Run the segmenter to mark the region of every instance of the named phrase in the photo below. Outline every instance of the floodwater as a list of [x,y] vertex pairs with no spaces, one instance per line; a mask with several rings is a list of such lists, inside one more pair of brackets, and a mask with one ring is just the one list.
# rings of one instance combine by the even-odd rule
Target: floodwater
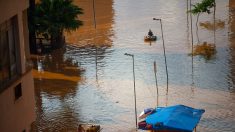
[[[51,54],[34,58],[35,69],[33,71],[35,79],[36,107],[37,118],[35,123],[37,131],[76,131],[78,123],[93,123],[100,124],[103,132],[130,132],[135,131],[135,115],[133,81],[133,62],[132,57],[123,55],[127,53],[134,55],[135,71],[135,79],[137,106],[137,114],[147,107],[166,106],[178,104],[182,104],[197,108],[205,109],[205,112],[197,128],[197,132],[230,132],[235,130],[235,65],[234,61],[235,57],[235,1],[229,0],[216,0],[217,5],[214,22],[213,9],[211,14],[200,14],[198,26],[196,28],[196,16],[193,16],[193,41],[195,46],[200,48],[194,52],[202,52],[203,54],[198,53],[191,57],[192,44],[190,17],[187,13],[187,4],[188,0],[114,0],[96,1],[95,5],[96,13],[96,29],[93,20],[92,0],[74,0],[75,3],[84,9],[85,14],[80,17],[84,22],[84,26],[74,32],[66,33],[66,41],[68,44],[65,49],[58,50]],[[169,85],[168,93],[167,95],[166,75],[160,23],[157,21],[153,21],[153,17],[162,19],[167,65],[168,65]],[[150,28],[158,38],[156,42],[144,42],[144,37],[147,33]],[[155,60],[157,67],[157,71],[158,97],[153,65]],[[212,47],[211,52],[207,52],[208,45]],[[193,5],[198,0],[192,0]]]

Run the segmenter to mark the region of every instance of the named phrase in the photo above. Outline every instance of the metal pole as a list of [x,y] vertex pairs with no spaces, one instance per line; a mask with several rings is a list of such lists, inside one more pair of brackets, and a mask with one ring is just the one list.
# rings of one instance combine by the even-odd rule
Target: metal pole
[[[192,54],[193,52],[193,31],[192,27],[193,29],[192,24],[192,13],[190,12],[190,17],[191,23],[191,36],[192,40],[191,38],[192,46]],[[191,5],[192,5],[191,0],[190,1],[190,5],[189,8],[190,6],[190,11],[191,11],[192,10]]]
[[157,73],[156,75],[157,71],[156,62],[154,60],[154,70],[156,83],[157,95],[157,108],[158,106],[158,99],[159,101],[158,94],[158,86],[157,77]]
[[[93,0],[93,17],[94,21],[95,35],[95,41],[96,43],[97,34],[96,23],[96,19],[95,6],[95,1]],[[97,63],[97,45],[95,46],[96,50],[96,54],[95,58],[96,68],[96,82],[98,80],[97,69],[98,64]]]
[[162,24],[162,20],[160,18],[161,28],[162,33],[163,43],[164,55],[166,68],[167,82],[167,95],[168,93],[168,70],[167,65],[166,54],[165,49],[164,38]]
[[136,102],[136,94],[135,81],[135,71],[134,64],[135,66],[134,61],[134,55],[126,53],[123,55],[131,56],[133,60],[133,72],[134,86],[134,101],[135,105],[134,103],[135,107],[135,114],[136,126],[136,130],[137,128],[137,115]]
[[[192,19],[192,13],[190,12],[191,28],[191,42],[192,46],[191,44],[191,49],[192,59],[191,57],[192,61],[192,85],[194,85],[194,68],[193,63],[194,65],[193,61],[194,63],[194,56],[193,58],[194,52],[193,50],[194,46],[193,42],[194,44],[193,39],[193,32]],[[192,4],[191,0],[190,1],[190,11],[192,10],[191,6]]]
[[95,59],[96,67],[96,81],[98,81],[98,72],[97,74],[98,70],[98,66],[97,59],[98,59],[97,54],[97,46],[96,48],[96,55]]
[[188,20],[188,0],[187,1],[187,22]]
[[132,56],[133,60],[133,71],[134,85],[134,93],[135,107],[135,112],[136,126],[136,130],[137,128],[137,116],[136,103],[136,95],[135,82],[135,76],[134,63],[134,55]]
[[160,21],[161,29],[162,36],[163,44],[164,55],[165,63],[166,72],[167,80],[167,95],[168,93],[168,70],[167,66],[166,53],[165,49],[164,38],[162,24],[162,20],[160,19],[153,18],[153,20],[159,20]]
[[214,11],[213,15],[214,23],[214,45],[216,40],[215,35],[216,28],[215,25],[215,17],[216,5],[215,0],[214,1]]
[[154,60],[154,71],[156,83],[157,94],[158,96],[158,89],[157,76],[156,74],[157,72],[156,62]]
[[95,8],[95,4],[94,0],[93,1],[93,12],[94,22],[95,30],[96,28],[96,17]]

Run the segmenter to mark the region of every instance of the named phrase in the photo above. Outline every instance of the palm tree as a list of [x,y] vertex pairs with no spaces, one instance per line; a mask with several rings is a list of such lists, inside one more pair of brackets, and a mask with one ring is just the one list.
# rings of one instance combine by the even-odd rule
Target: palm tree
[[35,21],[36,27],[35,27],[37,36],[38,35],[42,35],[45,39],[49,39],[51,43],[53,48],[57,48],[61,47],[64,43],[63,32],[66,31],[70,31],[75,30],[81,26],[82,25],[82,21],[78,20],[78,15],[83,14],[82,9],[75,5],[73,5],[72,0],[41,0],[40,4],[36,4],[35,11]]
[[29,6],[27,14],[28,12],[28,21],[29,35],[30,51],[30,53],[34,53],[38,52],[35,50],[37,49],[36,44],[35,27],[34,29],[35,25],[34,17],[35,7],[35,0],[29,0]]

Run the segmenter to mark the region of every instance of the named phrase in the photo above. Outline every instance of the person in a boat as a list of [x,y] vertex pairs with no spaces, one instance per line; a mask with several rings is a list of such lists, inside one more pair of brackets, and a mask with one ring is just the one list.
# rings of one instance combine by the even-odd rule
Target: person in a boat
[[151,29],[149,29],[148,36],[152,37],[153,35],[153,31],[152,33]]

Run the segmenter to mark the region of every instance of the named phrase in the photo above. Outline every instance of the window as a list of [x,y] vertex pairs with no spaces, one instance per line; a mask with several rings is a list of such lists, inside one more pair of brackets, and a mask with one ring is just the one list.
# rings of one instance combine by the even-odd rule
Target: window
[[15,35],[16,31],[16,17],[13,17],[13,18],[1,24],[0,25],[0,91],[15,77],[17,76],[17,63],[16,59],[17,55],[16,46],[16,39]]
[[15,100],[19,99],[22,95],[22,88],[21,83],[19,84],[15,87]]

